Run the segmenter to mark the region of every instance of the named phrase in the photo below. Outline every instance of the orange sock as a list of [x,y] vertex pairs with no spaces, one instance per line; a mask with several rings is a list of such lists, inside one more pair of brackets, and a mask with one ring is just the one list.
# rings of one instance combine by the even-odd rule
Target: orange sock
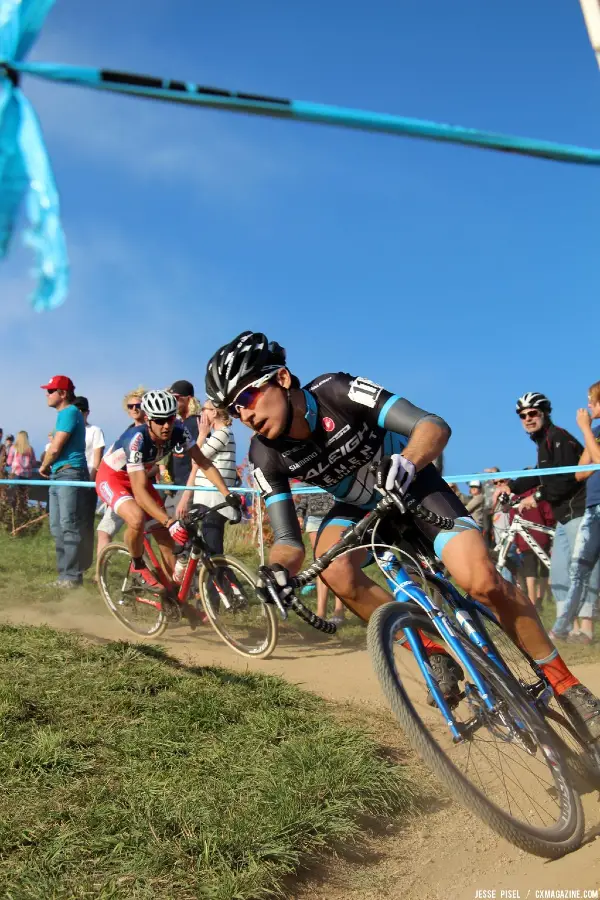
[[[420,631],[418,631],[427,654],[429,656],[434,653],[438,653],[448,655],[448,653],[446,649],[432,640]],[[400,642],[404,648],[412,652],[412,648],[404,636]]]
[[561,695],[568,689],[580,683],[578,679],[572,674],[559,654],[558,654],[547,660],[537,661],[540,667],[554,691],[556,695]]

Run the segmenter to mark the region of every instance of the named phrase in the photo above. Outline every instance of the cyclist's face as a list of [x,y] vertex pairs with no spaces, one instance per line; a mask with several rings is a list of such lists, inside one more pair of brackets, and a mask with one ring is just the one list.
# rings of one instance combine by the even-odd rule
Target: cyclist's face
[[273,380],[262,386],[256,394],[251,406],[239,408],[238,412],[242,423],[268,439],[273,440],[280,436],[284,429],[287,421],[288,407],[286,391],[291,386],[291,376],[287,369],[280,369],[276,374]]
[[172,434],[176,418],[174,415],[162,420],[150,420],[148,421],[150,435],[154,441],[163,443],[167,441]]

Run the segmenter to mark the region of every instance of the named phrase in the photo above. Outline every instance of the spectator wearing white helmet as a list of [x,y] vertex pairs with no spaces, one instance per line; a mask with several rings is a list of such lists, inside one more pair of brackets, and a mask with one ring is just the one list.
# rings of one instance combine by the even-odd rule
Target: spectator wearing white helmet
[[[551,558],[550,580],[559,618],[565,610],[570,584],[569,571],[576,538],[585,509],[585,485],[577,480],[574,474],[546,476],[535,474],[508,483],[509,490],[516,494],[523,494],[535,488],[535,492],[522,501],[519,509],[534,508],[540,499],[548,500],[557,523]],[[537,447],[537,469],[578,465],[584,449],[580,442],[570,433],[554,424],[551,417],[552,408],[549,398],[540,392],[528,392],[517,400],[516,411],[521,420],[525,431]],[[600,579],[600,567],[597,566],[591,576],[580,615],[579,629],[575,629],[572,639],[580,640],[576,636],[580,629],[586,632],[591,631],[592,618]]]
[[[149,476],[158,459],[162,458],[176,446],[180,446],[205,473],[210,482],[227,498],[231,505],[237,505],[237,497],[229,495],[227,487],[216,467],[204,456],[183,424],[176,422],[177,398],[169,390],[146,391],[140,403],[146,418],[145,423],[127,431],[113,444],[100,464],[96,479],[97,494],[126,522],[125,540],[131,556],[131,579],[134,584],[160,591],[162,586],[146,565],[143,558],[144,531],[149,520],[155,526],[152,530],[160,549],[166,575],[171,578],[175,562],[172,542],[181,546],[187,542],[188,534],[183,523],[168,516],[165,510],[163,500],[153,486]],[[194,625],[195,611],[189,605],[183,610]]]

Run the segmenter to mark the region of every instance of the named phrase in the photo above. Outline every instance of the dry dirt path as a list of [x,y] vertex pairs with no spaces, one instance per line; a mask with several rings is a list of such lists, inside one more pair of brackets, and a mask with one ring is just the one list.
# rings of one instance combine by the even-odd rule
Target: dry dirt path
[[[442,799],[437,809],[425,812],[407,828],[395,828],[384,834],[367,836],[360,851],[337,857],[289,888],[288,896],[304,900],[370,900],[377,898],[413,900],[476,900],[480,898],[531,900],[552,896],[544,891],[580,892],[578,896],[600,896],[600,795],[591,792],[583,797],[586,820],[586,841],[578,851],[552,863],[527,855],[493,834],[472,815],[453,802]],[[194,634],[185,626],[165,632],[159,642],[183,662],[199,665],[221,665],[240,670],[252,669],[277,675],[332,700],[365,706],[365,714],[379,711],[386,730],[385,741],[393,745],[397,731],[394,721],[386,715],[386,706],[365,650],[343,645],[343,641],[310,640],[296,632],[284,631],[274,655],[269,661],[247,661],[231,652],[209,628],[200,628]],[[0,614],[1,621],[31,624],[46,623],[56,628],[74,631],[93,640],[127,639],[127,632],[87,592],[74,592],[60,602],[4,607]],[[600,665],[590,664],[574,668],[580,679],[600,694]],[[555,897],[577,897],[576,893],[555,893]]]

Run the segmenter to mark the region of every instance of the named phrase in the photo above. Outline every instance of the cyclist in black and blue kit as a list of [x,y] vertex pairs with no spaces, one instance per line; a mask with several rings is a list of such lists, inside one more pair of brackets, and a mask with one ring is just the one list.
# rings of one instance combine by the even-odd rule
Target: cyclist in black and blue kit
[[[443,531],[423,521],[415,521],[459,587],[494,610],[507,632],[539,663],[562,705],[585,722],[592,737],[600,737],[600,702],[569,670],[548,637],[529,598],[499,575],[490,559],[479,528],[432,464],[446,446],[451,432],[447,422],[369,380],[340,372],[320,375],[303,388],[287,367],[285,351],[260,333],[245,332],[218,350],[207,366],[206,391],[214,403],[255,431],[249,449],[256,483],[264,498],[275,537],[268,564],[259,570],[258,591],[268,600],[267,584],[277,592],[283,603],[290,593],[289,578],[300,570],[304,557],[304,548],[289,483],[291,478],[324,488],[338,499],[322,523],[315,550],[318,556],[338,541],[344,530],[374,507],[381,495],[393,491],[401,496],[407,493],[430,511],[456,519],[453,531]],[[362,570],[367,550],[338,557],[321,575],[331,589],[356,614],[366,622],[377,607],[389,601],[391,596]],[[441,646],[426,638],[424,642],[439,684],[448,696],[454,693],[463,673]]]

